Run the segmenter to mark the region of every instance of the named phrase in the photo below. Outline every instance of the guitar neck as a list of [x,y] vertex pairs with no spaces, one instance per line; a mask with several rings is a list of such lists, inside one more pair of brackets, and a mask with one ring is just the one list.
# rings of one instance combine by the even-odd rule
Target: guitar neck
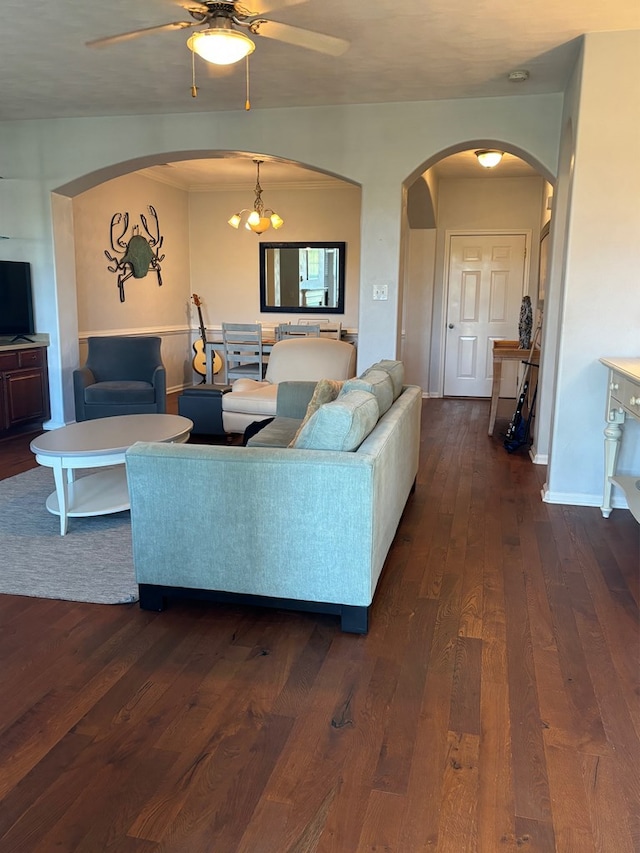
[[198,312],[199,320],[200,335],[204,346],[207,342],[206,337],[206,331],[204,323],[200,306],[198,304],[197,308]]

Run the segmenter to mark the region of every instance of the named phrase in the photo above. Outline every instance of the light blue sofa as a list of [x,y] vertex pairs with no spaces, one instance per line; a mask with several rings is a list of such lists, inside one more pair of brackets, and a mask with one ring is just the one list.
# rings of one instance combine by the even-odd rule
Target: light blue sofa
[[[403,386],[394,402],[355,451],[299,449],[292,447],[249,447],[154,443],[136,443],[126,454],[131,507],[134,564],[140,591],[140,607],[162,611],[167,597],[204,598],[338,614],[344,631],[367,633],[368,615],[380,574],[417,474],[420,436],[421,390],[414,386]],[[364,391],[355,391],[357,401],[364,399]]]

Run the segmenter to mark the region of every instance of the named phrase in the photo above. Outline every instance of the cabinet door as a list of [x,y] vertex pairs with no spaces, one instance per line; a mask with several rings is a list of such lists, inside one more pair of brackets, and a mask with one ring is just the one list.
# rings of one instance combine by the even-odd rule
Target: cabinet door
[[0,431],[8,428],[6,396],[6,383],[4,374],[0,371]]
[[31,421],[42,420],[48,417],[43,371],[40,367],[32,370],[18,370],[4,374],[4,395],[6,406],[6,426],[9,427]]

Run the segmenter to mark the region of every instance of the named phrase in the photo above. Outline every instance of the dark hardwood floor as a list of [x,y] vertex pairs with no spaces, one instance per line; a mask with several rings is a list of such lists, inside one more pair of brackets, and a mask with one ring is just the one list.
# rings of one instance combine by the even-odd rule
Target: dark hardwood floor
[[[598,509],[546,505],[539,496],[545,473],[522,452],[510,455],[502,448],[500,421],[492,439],[487,437],[488,401],[425,400],[420,471],[378,587],[367,637],[341,634],[336,617],[184,602],[160,614],[141,612],[136,605],[103,606],[0,595],[0,853],[104,853],[300,853],[558,851],[577,853],[638,853],[640,849],[640,648],[638,627],[640,528],[628,511],[616,510],[604,521]],[[0,443],[0,478],[34,466],[26,435]]]

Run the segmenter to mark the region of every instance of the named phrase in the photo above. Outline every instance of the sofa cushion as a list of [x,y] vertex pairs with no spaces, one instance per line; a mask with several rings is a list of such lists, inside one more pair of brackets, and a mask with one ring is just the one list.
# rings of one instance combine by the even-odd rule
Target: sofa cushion
[[251,447],[288,447],[296,433],[300,424],[300,420],[296,418],[291,418],[282,416],[278,416],[254,433],[246,442],[246,446]]
[[290,446],[296,446],[295,442],[300,431],[316,411],[324,404],[331,402],[337,398],[341,391],[343,384],[342,380],[320,379],[316,384],[313,394],[309,402],[304,416],[296,432],[292,437]]
[[379,409],[375,395],[367,391],[353,390],[333,401],[324,404],[312,415],[299,432],[292,446],[298,449],[307,449],[341,451],[355,451],[376,425],[379,417]]
[[383,359],[371,366],[368,370],[375,369],[380,369],[386,371],[391,378],[393,386],[393,401],[397,399],[402,391],[404,384],[404,366],[402,361],[398,361]]
[[393,403],[394,397],[394,389],[390,375],[385,370],[370,368],[359,377],[348,380],[344,383],[342,393],[346,393],[350,390],[364,390],[374,394],[377,400],[381,416],[387,412]]
[[283,417],[296,418],[300,421],[304,418],[310,401],[313,396],[317,383],[314,381],[284,381],[277,384],[277,406],[276,413],[278,417]]

